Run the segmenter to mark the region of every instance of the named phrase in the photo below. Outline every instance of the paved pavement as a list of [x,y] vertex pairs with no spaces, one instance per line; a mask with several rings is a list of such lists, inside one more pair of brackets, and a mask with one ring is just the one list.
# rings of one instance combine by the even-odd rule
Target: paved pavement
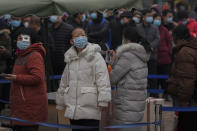
[[[174,131],[174,127],[176,122],[174,121],[176,121],[176,117],[175,112],[163,112],[162,117],[163,117],[162,120],[162,131]],[[4,110],[2,113],[1,111],[1,115],[9,116],[10,112],[9,109]],[[164,106],[172,106],[172,102],[165,102]],[[2,122],[8,124],[9,122],[4,120],[0,120],[0,122]],[[45,131],[43,127],[40,131]],[[54,131],[56,131],[55,129]]]

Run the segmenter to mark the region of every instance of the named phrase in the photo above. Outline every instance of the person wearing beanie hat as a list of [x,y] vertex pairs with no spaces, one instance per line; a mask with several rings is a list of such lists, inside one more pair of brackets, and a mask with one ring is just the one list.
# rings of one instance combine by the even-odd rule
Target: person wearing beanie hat
[[152,4],[151,10],[153,15],[156,14],[160,14],[161,16],[162,12],[162,11],[159,5],[155,4],[153,6]]
[[123,28],[125,28],[131,26],[135,26],[135,24],[133,20],[132,19],[133,16],[131,12],[127,11],[123,13],[122,13],[120,17],[121,18],[120,23],[122,24]]
[[[48,105],[47,90],[45,78],[45,72],[44,57],[46,56],[46,52],[42,44],[40,43],[34,43],[35,37],[34,39],[35,35],[34,33],[31,29],[23,27],[19,31],[18,29],[17,40],[17,50],[18,48],[17,58],[15,62],[12,74],[3,74],[6,79],[11,81],[10,97],[11,115],[13,117],[31,121],[36,122],[47,122],[48,120]],[[12,122],[15,131],[27,130],[28,131],[38,131],[38,125],[29,124],[25,124],[20,122],[13,121],[15,122]]]

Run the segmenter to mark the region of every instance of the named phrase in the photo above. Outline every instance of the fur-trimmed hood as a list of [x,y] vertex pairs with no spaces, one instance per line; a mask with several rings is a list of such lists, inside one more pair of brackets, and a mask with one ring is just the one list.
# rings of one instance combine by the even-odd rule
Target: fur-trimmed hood
[[91,61],[95,56],[96,53],[100,53],[101,51],[101,49],[99,45],[97,44],[88,43],[86,47],[81,53],[77,54],[76,48],[73,46],[65,53],[64,57],[65,57],[64,61],[67,63],[68,63],[75,60],[79,59],[80,57],[84,57],[88,60],[86,61]]
[[124,44],[118,47],[116,51],[116,56],[119,58],[122,54],[126,52],[130,52],[137,56],[138,57],[142,60],[146,62],[149,60],[150,55],[147,54],[146,51],[143,46],[137,43],[127,43],[129,44]]

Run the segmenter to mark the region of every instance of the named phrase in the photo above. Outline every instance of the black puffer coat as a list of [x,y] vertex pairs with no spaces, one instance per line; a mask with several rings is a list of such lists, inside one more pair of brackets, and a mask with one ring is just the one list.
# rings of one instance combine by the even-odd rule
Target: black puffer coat
[[57,28],[52,27],[54,26],[49,27],[51,28],[49,29],[52,36],[54,40],[54,44],[53,59],[54,72],[56,74],[62,74],[65,66],[64,59],[64,55],[67,50],[71,47],[70,43],[71,33],[72,29],[73,31],[73,27],[70,25],[63,22],[62,22],[60,26]]

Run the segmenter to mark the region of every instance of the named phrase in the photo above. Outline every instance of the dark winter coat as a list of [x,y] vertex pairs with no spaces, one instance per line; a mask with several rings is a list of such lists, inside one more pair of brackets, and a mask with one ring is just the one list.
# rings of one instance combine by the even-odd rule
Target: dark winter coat
[[157,60],[157,50],[160,40],[160,35],[159,31],[157,27],[151,24],[152,25],[146,26],[143,24],[138,24],[137,26],[137,30],[138,32],[141,36],[142,37],[150,43],[153,51],[152,51],[151,55],[150,60]]
[[119,19],[116,19],[112,20],[110,24],[110,28],[112,33],[112,36],[111,49],[116,50],[118,46],[119,47],[122,43],[122,31],[123,27],[121,26],[120,21]]
[[74,28],[70,25],[63,22],[62,22],[58,28],[54,28],[53,26],[49,27],[51,28],[49,29],[51,34],[53,38],[55,43],[54,46],[53,59],[53,63],[52,61],[54,68],[54,73],[60,75],[58,74],[62,74],[65,66],[64,60],[64,56],[65,52],[72,46],[70,44],[71,32],[73,29]]
[[88,39],[88,41],[91,43],[95,43],[99,44],[102,50],[106,50],[106,45],[108,41],[109,29],[109,22],[106,20],[103,25],[101,25],[102,19],[95,22],[94,20],[91,25],[89,22],[89,26],[88,24],[86,31],[87,31]]
[[194,92],[196,89],[197,69],[197,40],[193,40],[189,42],[187,41],[182,40],[180,41],[179,41],[174,49],[175,53],[175,60],[172,67],[170,75],[170,77],[168,80],[168,93],[172,94],[176,99],[178,102],[179,106],[182,105],[184,105],[184,103],[189,103],[196,94]]

